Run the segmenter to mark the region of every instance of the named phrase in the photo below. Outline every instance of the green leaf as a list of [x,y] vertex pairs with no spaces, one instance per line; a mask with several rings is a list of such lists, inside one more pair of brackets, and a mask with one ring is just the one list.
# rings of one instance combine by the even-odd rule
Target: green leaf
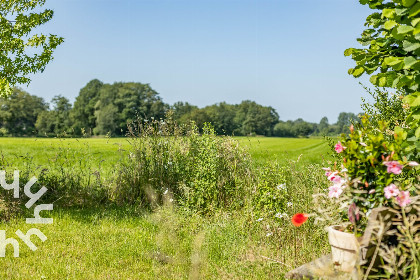
[[344,56],[350,56],[353,52],[354,48],[349,48],[344,51]]
[[[417,25],[414,31],[413,30],[413,35],[417,35],[419,34],[420,32],[420,25]],[[417,36],[416,37],[416,39],[419,40],[417,37]]]
[[414,51],[419,48],[420,48],[420,43],[416,42],[412,42],[408,41],[404,40],[406,41],[403,41],[403,49],[408,52]]
[[384,24],[384,28],[388,30],[392,29],[396,24],[397,26],[397,22],[393,20],[388,20],[390,21],[386,21]]
[[370,78],[370,82],[375,85],[377,85],[377,77],[378,79],[377,75],[372,75]]
[[358,66],[358,67],[355,68],[352,74],[355,78],[360,77],[364,72],[365,71],[363,67]]
[[415,132],[415,136],[418,138],[420,138],[420,127],[418,127]]
[[395,13],[395,9],[383,9],[382,14],[382,16],[380,17],[392,18]]
[[412,26],[414,27],[420,22],[420,18],[415,18],[417,19],[413,19],[411,22]]
[[386,65],[393,66],[401,62],[402,60],[401,58],[397,57],[385,57],[384,60],[384,62]]
[[414,30],[415,29],[411,26],[405,25],[401,25],[397,27],[397,34],[405,34]]
[[402,0],[402,2],[403,6],[407,7],[411,7],[416,1],[417,0]]
[[403,101],[410,105],[410,107],[416,107],[420,106],[420,93],[418,92],[411,94],[404,97]]
[[379,78],[378,86],[381,87],[385,87],[387,82],[387,81],[386,77],[383,77]]
[[408,69],[412,68],[415,64],[419,63],[420,61],[415,58],[411,56],[407,57],[405,57],[404,60],[404,69]]
[[411,8],[409,13],[409,17],[413,17],[420,13],[420,2],[417,3]]
[[408,13],[409,9],[407,8],[396,8],[395,11],[396,11],[396,15],[398,16],[402,16]]

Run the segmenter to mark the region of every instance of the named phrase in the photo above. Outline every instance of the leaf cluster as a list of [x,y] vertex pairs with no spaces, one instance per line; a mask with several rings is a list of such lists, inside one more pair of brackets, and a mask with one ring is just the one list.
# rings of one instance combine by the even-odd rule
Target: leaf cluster
[[55,35],[33,34],[33,30],[37,27],[44,24],[52,19],[54,11],[47,9],[37,13],[32,10],[45,4],[45,0],[36,0],[32,1],[26,0],[6,0],[1,2],[0,9],[0,96],[6,97],[12,93],[12,87],[17,84],[27,84],[31,81],[28,75],[44,71],[45,67],[53,58],[52,54],[56,47],[62,43],[64,39]]

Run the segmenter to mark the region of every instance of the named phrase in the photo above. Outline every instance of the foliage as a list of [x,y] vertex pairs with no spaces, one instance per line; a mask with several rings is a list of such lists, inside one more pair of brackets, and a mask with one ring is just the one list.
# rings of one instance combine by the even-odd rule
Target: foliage
[[112,135],[119,134],[125,134],[127,130],[127,124],[135,120],[139,117],[147,119],[151,117],[158,118],[163,117],[166,110],[166,106],[161,100],[157,92],[152,89],[148,84],[134,83],[115,83],[112,85],[104,84],[98,91],[99,96],[95,108],[96,127],[94,129],[94,134],[105,135],[109,133]]
[[8,134],[17,136],[34,135],[35,133],[35,125],[38,115],[46,110],[48,106],[42,98],[31,95],[19,89],[14,89],[12,95],[7,98],[0,98],[0,127],[6,129]]
[[380,87],[388,87],[402,89],[405,96],[405,103],[410,107],[411,111],[406,122],[407,140],[404,146],[408,157],[412,160],[418,160],[420,157],[420,90],[420,20],[419,16],[420,10],[420,1],[414,0],[394,0],[390,1],[376,0],[360,0],[360,4],[368,4],[370,8],[378,11],[367,17],[365,26],[369,27],[362,33],[362,37],[357,40],[362,44],[369,47],[360,49],[352,48],[347,49],[344,54],[353,58],[356,62],[357,66],[349,70],[349,74],[359,78],[363,73],[372,74],[370,80],[373,84]]
[[179,126],[169,118],[164,121],[160,120],[140,121],[134,123],[130,128],[132,149],[127,159],[121,163],[117,172],[114,192],[113,196],[117,201],[142,205],[146,207],[150,207],[161,203],[163,194],[171,193],[178,203],[188,209],[207,212],[219,207],[238,207],[244,204],[245,193],[242,182],[248,178],[249,157],[237,143],[228,137],[217,137],[211,125],[205,125],[202,135],[198,134],[198,127],[193,123],[187,126]]
[[286,183],[285,168],[281,167],[277,162],[269,162],[263,165],[258,168],[257,182],[255,188],[252,193],[251,197],[253,201],[252,203],[255,214],[261,217],[265,217],[269,216],[273,217],[277,215],[278,218],[282,218],[288,207],[287,202],[291,203]]
[[379,130],[379,122],[387,122],[389,127],[387,131],[382,131],[385,137],[393,137],[395,127],[407,127],[406,123],[405,123],[409,113],[409,108],[403,101],[403,92],[399,91],[395,94],[380,90],[379,88],[375,88],[374,92],[366,88],[365,88],[368,93],[373,97],[373,104],[367,103],[365,99],[362,99],[363,103],[362,108],[365,114],[369,116],[369,125],[373,128]]
[[371,76],[370,81],[375,85],[381,87],[387,87],[400,88],[409,93],[414,92],[419,90],[420,77],[420,63],[419,59],[420,53],[420,21],[418,15],[420,12],[420,2],[416,0],[394,0],[390,1],[378,0],[360,0],[360,3],[364,5],[368,4],[371,9],[378,10],[367,17],[365,24],[368,28],[362,33],[362,37],[358,39],[358,42],[367,47],[362,49],[350,48],[345,51],[346,56],[351,56],[356,62],[358,66],[349,70],[349,74],[358,77],[365,73],[372,74],[379,69],[380,73]]
[[48,135],[55,135],[65,134],[70,127],[71,122],[70,117],[70,113],[72,106],[68,99],[62,96],[55,96],[52,100],[53,108],[49,111],[42,111],[38,116],[36,121],[35,126],[39,134]]
[[[279,121],[279,117],[276,111],[271,107],[267,107],[260,105],[253,101],[245,100],[239,104],[233,105],[223,102],[199,109],[190,105],[183,107],[177,102],[172,108],[174,111],[174,119],[186,125],[191,120],[195,122],[199,128],[203,127],[204,123],[211,123],[214,127],[217,134],[222,135],[258,135],[273,136],[273,126]],[[176,111],[181,109],[181,112]]]
[[[336,151],[342,155],[344,171],[338,171],[328,172],[329,179],[334,182],[334,186],[330,187],[330,197],[339,197],[344,187],[349,199],[347,207],[354,203],[362,214],[368,216],[372,209],[381,206],[389,206],[393,207],[397,204],[395,200],[387,198],[385,194],[387,188],[392,184],[398,185],[399,190],[413,192],[413,184],[416,172],[414,165],[407,161],[402,147],[404,142],[404,132],[400,129],[395,131],[393,140],[387,140],[381,132],[388,129],[387,123],[379,121],[379,131],[372,128],[369,123],[369,116],[363,116],[361,124],[355,126],[349,135],[342,135],[341,139],[341,143],[337,144]],[[395,170],[389,167],[391,163],[395,165]],[[339,186],[344,184],[340,190]],[[361,225],[365,222],[361,220]]]
[[80,90],[79,94],[76,98],[71,115],[72,127],[76,135],[82,135],[82,128],[91,135],[93,134],[93,130],[96,125],[95,106],[98,101],[99,97],[99,91],[103,85],[103,83],[97,79],[93,79],[84,87]]
[[28,75],[44,70],[46,66],[53,58],[52,53],[64,40],[56,35],[33,34],[35,28],[51,20],[53,16],[53,11],[48,9],[38,12],[37,10],[44,5],[45,0],[35,0],[31,1],[23,0],[4,0],[0,6],[0,63],[1,67],[0,74],[0,97],[7,97],[13,93],[13,86],[17,84],[27,84],[31,81]]

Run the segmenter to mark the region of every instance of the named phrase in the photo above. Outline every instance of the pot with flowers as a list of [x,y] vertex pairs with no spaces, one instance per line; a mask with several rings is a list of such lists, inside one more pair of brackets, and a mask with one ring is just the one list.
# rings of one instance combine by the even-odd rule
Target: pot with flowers
[[412,202],[413,195],[417,195],[415,184],[418,162],[408,161],[404,154],[403,144],[405,136],[403,130],[396,128],[393,135],[388,139],[382,132],[388,128],[385,122],[380,124],[380,130],[376,130],[369,126],[369,118],[365,115],[356,127],[350,126],[350,135],[342,135],[339,142],[334,147],[335,151],[341,158],[342,165],[338,168],[336,163],[331,167],[323,168],[329,183],[328,196],[339,213],[341,224],[328,227],[328,233],[332,254],[332,261],[343,271],[352,271],[355,266],[360,259],[360,242],[368,224],[368,220],[375,209],[384,208],[402,210]]

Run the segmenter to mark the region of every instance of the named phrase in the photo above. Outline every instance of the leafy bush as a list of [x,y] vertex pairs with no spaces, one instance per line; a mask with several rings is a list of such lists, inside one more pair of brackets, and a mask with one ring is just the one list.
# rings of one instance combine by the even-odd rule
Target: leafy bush
[[204,126],[202,135],[198,134],[198,128],[194,123],[180,126],[169,118],[165,120],[138,121],[130,126],[132,148],[127,158],[120,163],[116,174],[111,197],[119,202],[142,205],[149,208],[161,203],[166,195],[173,196],[180,205],[190,210],[207,212],[220,207],[238,207],[244,204],[245,196],[245,185],[250,175],[250,155],[235,141],[229,137],[217,137],[213,128],[208,123]]

